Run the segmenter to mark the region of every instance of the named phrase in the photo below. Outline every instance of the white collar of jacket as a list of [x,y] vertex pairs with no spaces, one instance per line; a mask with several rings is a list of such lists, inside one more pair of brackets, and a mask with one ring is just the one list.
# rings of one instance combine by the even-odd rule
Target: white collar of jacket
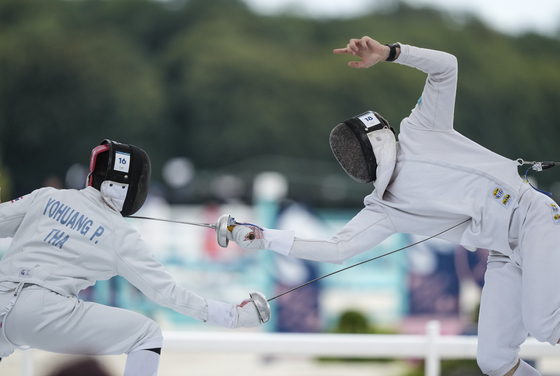
[[375,192],[381,200],[392,176],[396,162],[396,156],[397,142],[393,131],[388,128],[384,128],[370,133],[369,132],[368,137],[371,143],[377,161],[376,178],[374,182]]

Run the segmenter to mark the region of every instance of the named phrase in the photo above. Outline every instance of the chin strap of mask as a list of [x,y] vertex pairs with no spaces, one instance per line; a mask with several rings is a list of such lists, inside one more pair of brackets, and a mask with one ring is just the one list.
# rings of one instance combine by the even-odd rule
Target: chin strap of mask
[[548,161],[536,162],[538,161],[525,161],[519,157],[517,160],[519,166],[526,165],[532,165],[525,171],[525,180],[533,189],[550,197],[553,195],[549,192],[544,191],[538,189],[531,184],[528,179],[528,174],[530,170],[538,171],[539,172],[553,167],[560,162]]

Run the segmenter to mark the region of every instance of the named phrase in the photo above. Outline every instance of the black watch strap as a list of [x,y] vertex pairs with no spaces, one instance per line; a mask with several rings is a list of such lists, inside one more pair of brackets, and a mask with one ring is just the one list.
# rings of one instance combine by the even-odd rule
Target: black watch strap
[[397,44],[386,44],[390,49],[390,53],[388,58],[385,61],[392,62],[396,59],[396,48],[400,48],[401,47]]

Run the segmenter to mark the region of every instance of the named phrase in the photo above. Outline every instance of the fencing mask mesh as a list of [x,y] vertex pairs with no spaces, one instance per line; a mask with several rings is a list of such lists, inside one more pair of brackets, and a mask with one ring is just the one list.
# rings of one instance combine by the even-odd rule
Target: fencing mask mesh
[[346,120],[338,125],[331,131],[330,138],[330,143],[331,149],[335,157],[341,166],[350,177],[359,182],[368,183],[376,180],[377,176],[376,172],[378,163],[370,138],[372,132],[382,130],[388,128],[392,130],[386,120],[378,114],[372,111],[369,111]]
[[375,169],[376,162],[371,145],[363,145],[359,135],[354,131],[354,127],[346,122],[338,124],[331,132],[330,137],[330,143],[331,149],[335,157],[341,166],[350,177],[359,182],[366,183],[374,181],[376,177]]

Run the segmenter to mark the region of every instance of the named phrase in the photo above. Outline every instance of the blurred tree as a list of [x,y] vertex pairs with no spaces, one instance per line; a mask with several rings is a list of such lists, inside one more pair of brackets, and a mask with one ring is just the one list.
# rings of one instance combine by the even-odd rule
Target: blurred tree
[[[227,169],[250,180],[260,169],[283,170],[301,198],[315,196],[314,204],[321,204],[318,181],[331,173],[344,174],[333,158],[328,145],[329,131],[340,121],[370,109],[381,112],[396,128],[420,97],[426,74],[387,63],[367,71],[346,68],[346,62],[353,58],[333,55],[331,50],[345,45],[350,38],[368,35],[386,43],[395,41],[447,51],[457,56],[461,65],[454,128],[481,144],[511,159],[558,160],[555,142],[560,131],[556,124],[556,108],[560,100],[560,40],[533,34],[512,37],[495,32],[470,15],[451,16],[430,8],[415,8],[397,3],[381,10],[352,19],[308,19],[288,15],[264,16],[253,13],[241,0],[170,0],[165,2],[144,0],[79,1],[45,0],[5,0],[0,3],[0,157],[13,179],[14,194],[19,195],[39,187],[48,175],[63,177],[68,167],[77,162],[86,164],[90,149],[105,137],[136,144],[148,151],[154,163],[153,180],[160,180],[162,163],[173,156],[191,157],[199,171]],[[543,188],[557,180],[553,171],[536,175]],[[339,204],[360,206],[364,195],[356,194]],[[372,187],[348,181],[353,192],[368,192]],[[290,156],[296,162],[272,156]]]
[[[396,334],[395,330],[391,328],[383,328],[369,322],[368,318],[361,311],[351,310],[342,312],[334,329],[334,333],[345,334]],[[341,358],[323,357],[319,360],[326,361],[359,362],[390,362],[395,360],[388,358]]]
[[[76,162],[87,164],[90,150],[106,137],[138,144],[145,140],[157,141],[158,135],[157,126],[160,122],[163,103],[163,89],[156,69],[148,63],[135,43],[125,37],[116,29],[91,30],[68,26],[65,21],[66,11],[77,5],[45,0],[42,12],[33,13],[17,22],[10,29],[0,29],[0,109],[2,116],[0,135],[2,141],[2,157],[14,176],[14,188],[18,195],[40,186],[47,176],[56,175],[62,178],[69,166]],[[35,9],[37,2],[23,2],[22,8]],[[0,14],[8,7],[3,3]]]
[[7,171],[4,169],[0,159],[0,202],[8,201],[9,200],[13,198],[12,193],[11,184],[11,180],[9,175]]

